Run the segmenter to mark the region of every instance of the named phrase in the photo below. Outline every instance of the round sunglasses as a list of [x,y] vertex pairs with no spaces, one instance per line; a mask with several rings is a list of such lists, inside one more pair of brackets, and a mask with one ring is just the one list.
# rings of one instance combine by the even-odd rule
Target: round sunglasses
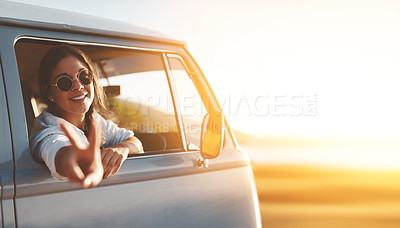
[[56,86],[58,90],[62,92],[66,92],[72,89],[74,81],[77,80],[83,85],[87,85],[91,84],[93,80],[93,76],[91,72],[90,71],[86,69],[79,70],[78,77],[73,79],[70,77],[66,75],[59,76],[55,84],[51,85],[52,86]]

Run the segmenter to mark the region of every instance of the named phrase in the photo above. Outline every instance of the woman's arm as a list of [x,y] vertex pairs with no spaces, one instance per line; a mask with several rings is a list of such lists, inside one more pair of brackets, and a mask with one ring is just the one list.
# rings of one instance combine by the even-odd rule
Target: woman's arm
[[142,144],[140,140],[136,137],[135,136],[131,136],[126,140],[125,141],[115,145],[110,148],[114,148],[116,149],[121,148],[125,148],[129,149],[128,155],[129,154],[135,154],[144,153]]
[[108,178],[110,174],[115,175],[118,171],[122,165],[122,164],[127,158],[129,154],[133,154],[144,153],[142,144],[139,139],[134,136],[131,136],[126,140],[111,147],[105,148],[101,150],[101,156],[104,169],[104,178]]

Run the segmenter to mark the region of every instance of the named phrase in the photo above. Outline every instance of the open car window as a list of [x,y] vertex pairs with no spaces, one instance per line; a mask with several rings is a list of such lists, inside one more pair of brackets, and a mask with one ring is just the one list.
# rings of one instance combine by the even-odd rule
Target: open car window
[[[134,131],[135,135],[142,141],[145,153],[157,153],[179,151],[183,150],[182,137],[177,122],[176,114],[164,62],[162,52],[88,45],[78,45],[77,47],[87,54],[92,60],[96,67],[100,77],[100,83],[103,87],[107,95],[107,102],[110,111],[104,117],[113,121],[121,127]],[[27,123],[28,134],[33,125],[34,118],[40,114],[47,106],[41,101],[38,82],[38,70],[40,62],[47,50],[60,43],[55,42],[24,39],[16,42],[15,49],[22,86]]]

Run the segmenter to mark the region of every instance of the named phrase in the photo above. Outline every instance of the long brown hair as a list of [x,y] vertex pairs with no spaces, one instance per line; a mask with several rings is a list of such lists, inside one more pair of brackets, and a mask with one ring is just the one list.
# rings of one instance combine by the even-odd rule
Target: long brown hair
[[[94,111],[101,113],[107,113],[107,108],[105,102],[105,95],[103,90],[99,82],[99,77],[96,69],[93,63],[89,57],[79,49],[73,46],[65,44],[60,44],[62,45],[55,46],[49,49],[43,58],[40,64],[39,69],[39,83],[41,96],[43,100],[49,107],[53,107],[55,104],[48,99],[48,95],[50,86],[50,80],[52,72],[61,60],[67,57],[72,56],[76,58],[87,66],[90,71],[92,72],[93,76],[94,96],[94,100],[85,116],[85,125],[88,127],[93,119]],[[85,135],[89,132],[85,131]]]

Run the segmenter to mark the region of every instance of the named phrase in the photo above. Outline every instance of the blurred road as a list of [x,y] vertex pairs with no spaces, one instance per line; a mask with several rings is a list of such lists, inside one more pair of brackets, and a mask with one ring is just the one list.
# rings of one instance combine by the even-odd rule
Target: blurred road
[[253,164],[253,166],[260,203],[263,227],[274,228],[328,228],[332,227],[389,228],[400,227],[400,171],[365,170],[299,165]]

